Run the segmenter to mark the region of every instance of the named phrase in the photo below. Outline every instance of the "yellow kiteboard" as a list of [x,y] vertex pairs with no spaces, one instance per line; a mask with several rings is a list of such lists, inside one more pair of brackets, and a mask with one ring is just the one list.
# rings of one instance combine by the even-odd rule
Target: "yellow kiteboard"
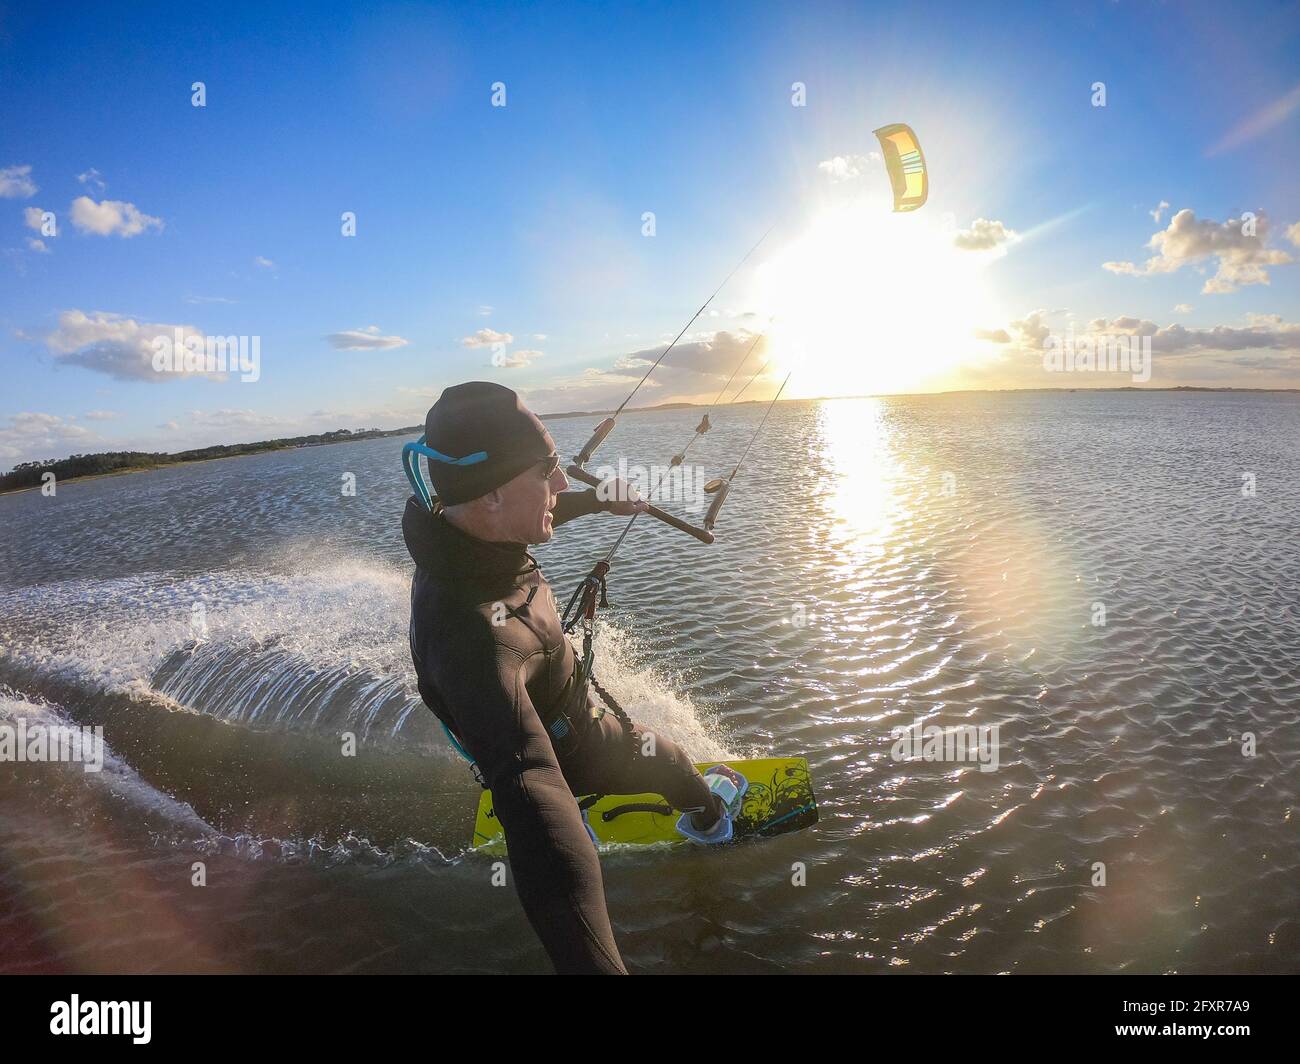
[[[818,821],[817,806],[805,758],[770,758],[749,760],[730,760],[725,763],[744,775],[750,781],[741,812],[734,822],[733,841],[752,836],[772,836],[802,829]],[[639,845],[687,841],[675,828],[679,814],[658,794],[627,795],[581,796],[576,799],[584,819],[600,844]],[[481,793],[472,846],[505,850],[504,831],[495,817],[490,790]],[[696,765],[701,773],[718,762],[706,762]]]

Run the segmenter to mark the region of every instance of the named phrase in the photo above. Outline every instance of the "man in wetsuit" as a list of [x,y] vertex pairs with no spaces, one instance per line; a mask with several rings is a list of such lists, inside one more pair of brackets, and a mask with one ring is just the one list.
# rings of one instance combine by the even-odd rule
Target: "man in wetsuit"
[[474,382],[447,388],[426,416],[426,445],[443,457],[427,461],[437,499],[432,514],[410,497],[403,518],[404,539],[417,567],[413,582],[410,642],[421,697],[476,761],[505,833],[515,886],[526,913],[558,972],[626,974],[607,915],[599,859],[573,795],[655,793],[691,815],[689,825],[703,842],[731,836],[723,803],[677,745],[617,713],[605,713],[585,687],[570,640],[563,634],[552,591],[526,546],[549,541],[555,525],[598,510],[627,516],[642,508],[619,481],[603,492],[570,491],[550,434],[512,391],[497,384]]

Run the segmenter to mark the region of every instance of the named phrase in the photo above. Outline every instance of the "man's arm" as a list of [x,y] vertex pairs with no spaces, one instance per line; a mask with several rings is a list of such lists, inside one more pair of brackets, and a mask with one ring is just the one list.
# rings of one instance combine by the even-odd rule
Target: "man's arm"
[[626,974],[607,914],[599,859],[542,724],[525,688],[520,658],[509,650],[480,644],[472,632],[475,643],[463,653],[450,653],[445,645],[426,659],[433,665],[434,680],[454,720],[460,741],[478,764],[492,792],[494,810],[505,831],[509,859],[518,896],[533,927],[559,974]]
[[556,505],[552,513],[552,527],[556,527],[577,517],[596,512],[605,511],[610,508],[609,503],[603,503],[598,499],[595,491],[587,490],[563,491],[558,494]]
[[[623,479],[611,478],[601,485],[601,491],[566,491],[559,494],[552,518],[552,527],[557,526],[575,517],[594,512],[608,512],[621,516],[628,516],[646,509],[648,504],[641,500],[635,487]],[[601,495],[608,501],[601,501]]]

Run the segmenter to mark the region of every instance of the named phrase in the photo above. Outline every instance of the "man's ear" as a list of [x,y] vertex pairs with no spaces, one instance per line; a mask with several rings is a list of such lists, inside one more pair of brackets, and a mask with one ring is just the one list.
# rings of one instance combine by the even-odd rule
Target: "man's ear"
[[479,498],[479,502],[487,512],[497,513],[503,508],[505,501],[504,494],[500,488],[495,488]]

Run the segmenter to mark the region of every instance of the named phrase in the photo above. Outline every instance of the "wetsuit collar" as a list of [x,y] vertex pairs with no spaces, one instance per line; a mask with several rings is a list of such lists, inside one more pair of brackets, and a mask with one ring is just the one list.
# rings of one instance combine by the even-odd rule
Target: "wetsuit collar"
[[408,500],[403,519],[403,534],[409,552],[418,566],[433,576],[475,583],[493,583],[503,580],[511,580],[536,570],[537,564],[529,553],[525,544],[481,540],[452,525],[438,509],[429,514],[412,495]]

